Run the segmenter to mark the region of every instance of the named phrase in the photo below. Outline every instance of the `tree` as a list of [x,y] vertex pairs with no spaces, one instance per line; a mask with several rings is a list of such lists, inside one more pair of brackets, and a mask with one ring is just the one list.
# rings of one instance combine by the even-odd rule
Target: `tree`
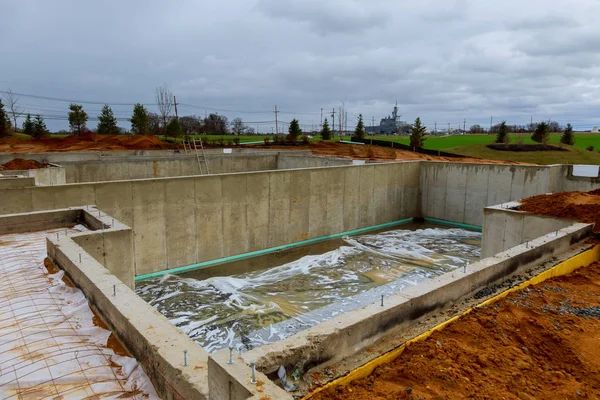
[[497,132],[496,141],[494,142],[499,143],[508,143],[509,139],[508,133],[508,129],[506,123],[506,121],[502,121],[499,125]]
[[97,134],[115,134],[119,133],[119,129],[117,126],[117,121],[111,108],[109,105],[104,105],[98,118],[99,121],[97,127]]
[[575,142],[575,137],[574,137],[572,125],[569,122],[566,127],[560,140],[561,143],[568,145],[573,146]]
[[46,125],[43,118],[38,114],[33,122],[33,137],[36,138],[40,138],[45,136],[49,133],[48,132]]
[[559,122],[555,121],[549,121],[548,124],[548,128],[549,132],[555,133],[560,132],[563,130],[562,127]]
[[17,118],[23,114],[22,109],[18,106],[19,98],[16,94],[11,91],[11,89],[7,89],[5,96],[9,114],[11,115],[14,123],[15,131],[18,126],[17,122]]
[[477,124],[476,124],[471,126],[469,132],[473,134],[482,133],[486,132],[485,131],[484,129],[481,125]]
[[160,117],[157,113],[150,112],[149,114],[148,112],[149,124],[150,132],[156,135],[161,133],[161,124]]
[[297,140],[302,134],[302,132],[300,128],[299,123],[297,119],[293,119],[290,123],[290,125],[288,131],[289,133],[287,137],[287,140],[292,143],[295,143]]
[[534,133],[531,137],[533,141],[540,143],[546,143],[548,139],[549,135],[549,130],[548,125],[544,122],[540,122],[537,126]]
[[132,117],[128,120],[131,124],[131,132],[137,135],[146,134],[150,134],[150,120],[148,112],[146,108],[142,104],[138,103],[134,105],[133,110]]
[[5,137],[7,137],[10,133],[10,121],[7,114],[4,109],[4,105],[1,99],[0,100],[0,138]]
[[364,125],[363,118],[362,114],[359,114],[358,121],[358,122],[354,131],[354,135],[352,139],[355,140],[360,141],[364,139],[365,135],[365,130]]
[[23,123],[23,133],[28,135],[33,136],[33,121],[32,121],[30,113],[27,113],[27,115],[25,120]]
[[167,84],[165,82],[163,85],[156,88],[155,97],[159,112],[159,115],[162,121],[162,126],[164,130],[167,126],[167,123],[172,111],[173,104],[172,102],[173,98],[173,94],[168,88]]
[[183,134],[188,135],[201,133],[202,129],[202,118],[195,116],[184,116],[179,119],[179,123],[181,127]]
[[243,122],[241,118],[236,118],[231,122],[232,129],[231,129],[233,134],[236,135],[241,135],[245,133],[248,128]]
[[68,115],[68,119],[70,128],[72,133],[79,135],[83,134],[87,132],[87,128],[86,124],[88,119],[87,113],[83,109],[84,106],[72,103],[69,106],[70,111]]
[[207,134],[224,135],[228,134],[228,119],[224,116],[214,113],[210,113],[208,117],[204,119],[204,129]]
[[332,135],[332,133],[329,126],[328,121],[326,118],[323,123],[322,129],[320,135],[321,133],[321,138],[324,140],[330,140]]
[[426,131],[426,127],[422,125],[421,121],[419,117],[417,117],[414,123],[411,128],[410,141],[410,146],[414,148],[423,148],[425,139]]
[[181,126],[178,119],[176,118],[172,118],[167,125],[166,130],[166,135],[172,136],[174,137],[178,137],[182,135],[182,131]]

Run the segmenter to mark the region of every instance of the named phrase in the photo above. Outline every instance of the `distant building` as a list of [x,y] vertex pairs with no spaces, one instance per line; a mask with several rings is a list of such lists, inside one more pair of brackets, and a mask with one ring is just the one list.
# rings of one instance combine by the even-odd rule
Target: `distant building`
[[375,134],[396,135],[409,126],[407,122],[400,120],[400,116],[398,114],[398,107],[396,102],[392,115],[387,117],[380,120],[380,125],[373,127],[367,127],[366,130],[367,132],[372,133],[374,128]]
[[598,126],[594,126],[591,131],[593,133],[599,133],[600,131]]

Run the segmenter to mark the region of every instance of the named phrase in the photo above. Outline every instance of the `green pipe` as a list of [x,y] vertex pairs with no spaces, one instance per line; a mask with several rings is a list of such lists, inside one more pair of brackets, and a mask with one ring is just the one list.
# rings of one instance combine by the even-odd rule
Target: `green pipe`
[[235,261],[251,258],[305,245],[313,244],[327,240],[340,238],[344,236],[349,236],[391,227],[407,223],[412,222],[414,218],[408,218],[402,220],[354,230],[337,234],[329,235],[275,247],[227,257],[182,267],[136,276],[135,281],[157,277],[167,274],[173,274],[187,272],[194,270],[207,268]]
[[432,218],[425,218],[423,219],[427,222],[435,223],[443,225],[459,227],[461,228],[473,230],[481,232],[483,227],[479,226],[478,226],[460,223],[443,220],[436,219]]

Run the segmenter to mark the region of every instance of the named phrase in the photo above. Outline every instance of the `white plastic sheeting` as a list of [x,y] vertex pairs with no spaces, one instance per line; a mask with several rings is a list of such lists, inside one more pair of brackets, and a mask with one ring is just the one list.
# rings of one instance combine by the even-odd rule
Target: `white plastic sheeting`
[[139,399],[158,399],[153,386],[135,359],[117,355],[106,345],[111,332],[95,325],[93,321],[94,316],[83,293],[78,289],[67,286],[62,279],[63,271],[50,276],[43,264],[46,254],[45,238],[48,234],[64,236],[70,233],[85,230],[83,226],[72,228],[20,234],[0,235],[0,399],[80,399],[89,398],[116,399],[120,398]]

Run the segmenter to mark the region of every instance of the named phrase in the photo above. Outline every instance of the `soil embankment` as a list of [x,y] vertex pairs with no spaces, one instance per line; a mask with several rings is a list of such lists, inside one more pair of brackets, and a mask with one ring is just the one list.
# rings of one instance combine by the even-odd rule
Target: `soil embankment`
[[40,162],[33,160],[24,159],[20,158],[16,158],[4,164],[0,164],[0,171],[10,171],[27,170],[44,168],[48,167],[48,164]]
[[520,201],[522,205],[518,210],[537,214],[551,216],[559,218],[568,218],[587,223],[594,223],[596,232],[600,232],[600,188],[589,192],[566,192],[551,194],[540,195],[525,199]]
[[0,152],[12,153],[43,152],[95,151],[102,150],[160,150],[172,148],[179,148],[175,145],[169,144],[152,135],[101,135],[89,133],[79,136],[72,135],[64,138],[45,138],[34,140],[23,140],[15,138],[9,138],[0,140]]
[[378,367],[370,376],[352,383],[348,386],[324,391],[313,396],[313,400],[394,399],[506,399],[516,400],[545,399],[600,399],[600,360],[598,353],[600,342],[600,261],[569,275],[553,279],[512,293],[492,306],[477,309],[423,341],[411,345],[402,355],[392,362]]

